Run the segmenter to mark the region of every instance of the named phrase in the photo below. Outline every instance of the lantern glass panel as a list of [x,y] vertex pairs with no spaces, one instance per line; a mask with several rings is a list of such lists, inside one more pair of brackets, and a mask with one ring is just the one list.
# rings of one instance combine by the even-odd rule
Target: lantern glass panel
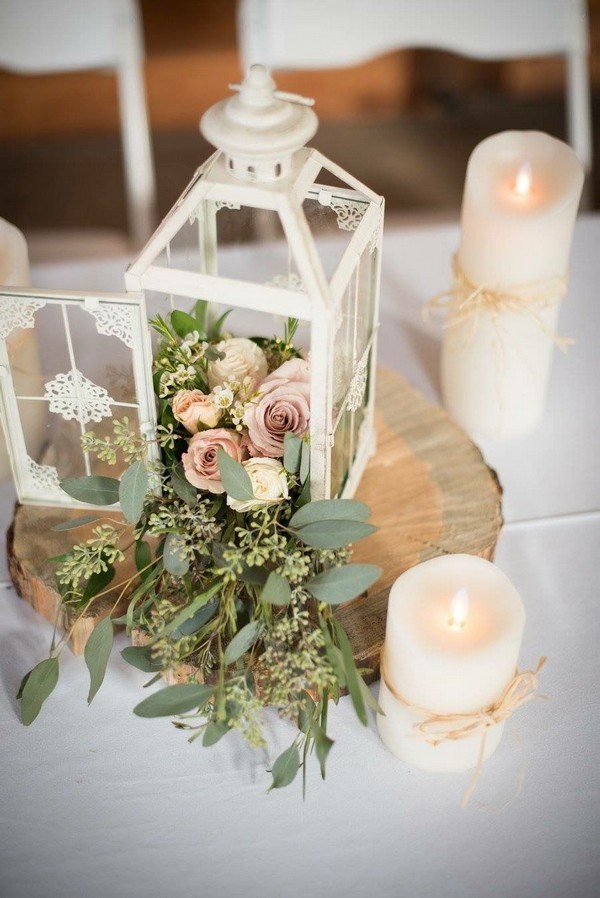
[[[0,379],[2,419],[20,500],[26,502],[82,507],[59,488],[59,480],[65,477],[102,473],[114,477],[122,472],[124,465],[109,466],[82,451],[81,435],[91,429],[103,436],[112,432],[112,417],[127,418],[134,431],[141,422],[151,428],[154,421],[144,306],[140,299],[110,295],[84,297],[78,294],[36,293],[32,291],[4,292],[0,297],[0,363],[3,375]],[[30,377],[23,375],[26,369],[35,373]]]
[[325,275],[329,279],[333,276],[347,249],[355,231],[369,205],[368,198],[358,191],[353,189],[323,167],[312,186],[307,192],[302,208],[318,251]]
[[167,245],[163,262],[157,261],[153,264],[186,271],[199,272],[204,270],[201,259],[200,223],[197,219],[186,220]]
[[[237,208],[222,205],[213,213],[216,218],[217,266],[215,273],[222,277],[296,290],[303,288],[296,264],[289,250],[286,238],[278,213],[272,210],[262,209],[242,205]],[[214,207],[219,204],[210,203]]]

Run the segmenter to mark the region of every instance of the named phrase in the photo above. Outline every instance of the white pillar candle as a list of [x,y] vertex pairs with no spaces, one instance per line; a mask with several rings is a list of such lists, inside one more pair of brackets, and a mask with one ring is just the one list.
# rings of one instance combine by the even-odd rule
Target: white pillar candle
[[[445,403],[451,414],[471,435],[506,440],[534,430],[542,418],[560,301],[560,279],[566,278],[573,229],[584,178],[583,168],[570,146],[541,132],[503,132],[483,140],[473,151],[468,164],[462,207],[461,236],[457,262],[472,286],[511,292],[511,288],[532,296],[519,311],[481,309],[457,325],[450,321],[444,336],[442,354],[442,386]],[[544,303],[535,303],[535,293],[554,280],[555,287]]]
[[[509,579],[492,563],[475,556],[456,554],[436,558],[413,567],[396,580],[390,592],[383,657],[386,683],[382,677],[378,702],[385,716],[377,715],[377,725],[382,739],[390,751],[410,765],[430,771],[462,771],[477,766],[481,745],[482,732],[455,741],[447,740],[433,746],[415,732],[414,727],[429,716],[411,706],[438,714],[470,713],[486,707],[498,699],[515,674],[525,617],[522,601]],[[501,722],[487,728],[484,759],[490,756],[499,743],[504,728]],[[393,693],[403,698],[406,703],[400,701]]]
[[[23,234],[14,226],[0,217],[0,286],[30,287],[30,274],[27,245]],[[35,395],[39,393],[42,378],[37,340],[33,330],[24,329],[13,332],[8,338],[7,345],[11,364],[18,369],[19,391],[26,395]],[[26,445],[29,453],[34,460],[39,460],[39,452],[46,439],[47,425],[47,407],[44,403],[28,402],[21,410],[21,419]],[[11,470],[5,442],[0,429],[0,480],[5,480],[10,476]]]

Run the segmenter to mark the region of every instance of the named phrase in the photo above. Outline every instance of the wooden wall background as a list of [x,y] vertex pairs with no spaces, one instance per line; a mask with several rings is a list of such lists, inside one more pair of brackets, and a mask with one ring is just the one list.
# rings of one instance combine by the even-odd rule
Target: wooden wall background
[[[320,119],[392,118],[400,112],[421,109],[433,105],[458,103],[491,92],[509,97],[561,95],[563,90],[563,65],[560,59],[481,63],[438,52],[421,50],[393,52],[353,69],[288,73],[277,77],[282,88],[316,97]],[[154,133],[195,130],[201,112],[224,95],[224,85],[239,74],[235,28],[235,0],[141,0],[147,52],[146,77],[151,125]],[[79,134],[102,134],[118,132],[116,91],[113,77],[99,72],[23,77],[0,71],[0,140],[21,139]],[[600,91],[600,0],[589,0],[592,50],[590,64],[593,87]]]

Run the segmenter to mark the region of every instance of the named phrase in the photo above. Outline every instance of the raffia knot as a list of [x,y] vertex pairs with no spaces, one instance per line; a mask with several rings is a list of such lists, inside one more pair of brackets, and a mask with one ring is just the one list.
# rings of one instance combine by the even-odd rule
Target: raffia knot
[[452,266],[454,282],[451,288],[437,294],[428,301],[423,309],[423,319],[428,321],[432,313],[444,311],[447,315],[444,328],[454,328],[470,319],[473,323],[472,337],[476,329],[478,313],[485,311],[492,313],[495,318],[502,313],[509,312],[527,315],[545,335],[554,342],[561,351],[565,352],[575,341],[571,338],[558,335],[546,325],[540,315],[544,310],[560,304],[567,292],[567,276],[556,276],[510,287],[474,284],[467,276],[461,264],[457,252],[452,257]]
[[485,748],[486,731],[491,727],[504,722],[522,705],[537,697],[539,672],[546,663],[546,657],[542,656],[534,669],[516,672],[499,697],[489,705],[471,712],[451,714],[440,714],[419,706],[408,700],[395,689],[386,673],[384,652],[381,658],[381,678],[390,692],[397,701],[423,716],[423,721],[413,724],[413,730],[416,736],[423,739],[430,745],[435,746],[447,741],[455,741],[481,734],[481,741],[475,773],[462,801],[463,807],[468,803],[481,773]]

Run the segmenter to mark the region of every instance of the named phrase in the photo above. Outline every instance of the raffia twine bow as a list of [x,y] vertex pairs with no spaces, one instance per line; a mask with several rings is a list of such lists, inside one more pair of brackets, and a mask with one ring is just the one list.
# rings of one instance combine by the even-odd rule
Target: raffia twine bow
[[482,771],[487,732],[489,728],[505,721],[521,706],[538,696],[538,675],[548,658],[542,656],[534,669],[516,672],[499,697],[489,705],[471,712],[451,714],[439,714],[410,702],[395,689],[386,673],[384,652],[381,658],[381,678],[395,699],[410,709],[424,716],[423,720],[413,725],[413,733],[434,747],[446,741],[456,741],[481,734],[481,738],[477,762],[473,777],[461,802],[462,808],[467,805],[473,793]]
[[454,282],[452,287],[435,295],[423,308],[423,318],[427,322],[433,313],[443,311],[448,314],[444,328],[454,328],[467,321],[472,321],[473,329],[470,336],[474,335],[477,324],[477,317],[480,312],[491,312],[496,322],[499,315],[506,312],[527,315],[544,334],[563,352],[576,341],[572,338],[560,336],[547,326],[540,316],[540,312],[558,305],[564,298],[567,291],[567,276],[557,276],[524,284],[507,287],[495,287],[488,285],[477,285],[470,281],[463,269],[457,253],[451,258]]

